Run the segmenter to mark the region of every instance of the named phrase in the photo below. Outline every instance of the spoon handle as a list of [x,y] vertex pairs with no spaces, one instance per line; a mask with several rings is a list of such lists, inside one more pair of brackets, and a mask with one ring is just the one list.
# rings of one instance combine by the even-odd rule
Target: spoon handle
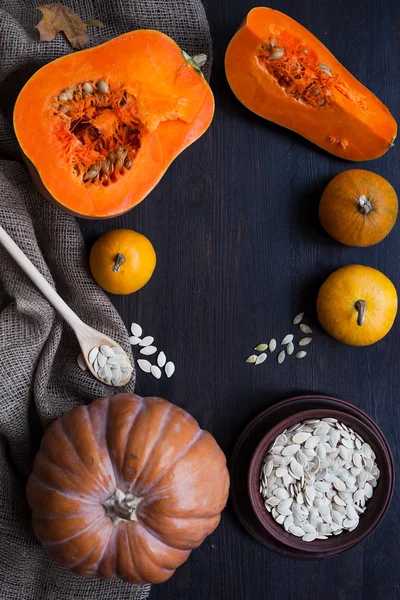
[[83,325],[82,321],[74,311],[70,308],[28,258],[8,234],[0,224],[0,242],[3,246],[25,273],[53,306],[63,317],[74,330],[79,326]]

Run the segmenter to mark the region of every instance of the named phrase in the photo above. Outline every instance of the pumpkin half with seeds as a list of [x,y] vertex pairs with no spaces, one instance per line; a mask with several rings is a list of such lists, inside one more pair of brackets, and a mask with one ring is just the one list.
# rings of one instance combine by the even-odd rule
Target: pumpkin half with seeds
[[217,526],[226,503],[229,489],[229,477],[224,454],[211,434],[201,429],[195,419],[182,409],[160,398],[142,398],[136,395],[120,394],[112,397],[99,399],[86,406],[78,406],[52,424],[44,434],[27,487],[27,498],[33,513],[33,528],[44,549],[55,561],[81,575],[91,577],[122,578],[131,583],[160,583],[170,578],[175,571]]
[[49,199],[68,212],[88,218],[106,218],[124,213],[144,199],[157,183],[176,156],[205,132],[213,118],[214,104],[213,95],[196,62],[180,49],[168,36],[154,30],[139,30],[125,34],[102,45],[60,58],[38,70],[25,85],[17,99],[14,112],[14,126],[17,137],[37,187]]
[[263,117],[298,133],[329,152],[348,160],[361,161],[377,158],[385,153],[392,145],[397,133],[397,123],[383,103],[345,69],[322,43],[304,27],[283,13],[266,7],[259,7],[251,10],[242,26],[232,39],[226,52],[225,67],[228,81],[235,95],[250,110]]

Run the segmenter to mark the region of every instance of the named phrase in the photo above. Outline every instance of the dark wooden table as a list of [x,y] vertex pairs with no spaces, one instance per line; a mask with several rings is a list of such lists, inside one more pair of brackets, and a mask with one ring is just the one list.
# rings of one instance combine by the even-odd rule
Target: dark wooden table
[[[332,270],[349,263],[361,263],[381,269],[400,288],[399,223],[386,241],[367,249],[354,249],[337,244],[322,231],[316,213],[321,190],[334,175],[354,166],[326,153],[296,135],[259,118],[240,105],[228,88],[223,68],[224,52],[231,37],[255,0],[208,0],[206,5],[214,42],[214,60],[211,84],[216,98],[216,114],[208,133],[175,161],[159,185],[142,204],[123,217],[110,221],[81,223],[89,246],[101,232],[120,226],[140,231],[153,241],[159,261],[153,278],[143,290],[133,296],[112,298],[127,325],[137,320],[177,364],[175,378],[159,380],[138,372],[137,392],[163,396],[192,413],[202,426],[212,432],[229,458],[236,439],[247,423],[260,411],[278,400],[300,393],[315,392],[342,397],[365,409],[381,426],[398,461],[400,444],[399,371],[400,334],[399,318],[389,336],[370,348],[351,348],[334,341],[317,324],[314,304],[319,285]],[[285,560],[265,550],[246,533],[228,504],[219,527],[165,585],[153,587],[152,600],[395,600],[400,598],[400,503],[398,485],[393,502],[384,522],[365,542],[338,558],[311,563]],[[287,13],[311,30],[359,80],[369,87],[400,121],[400,6],[397,0],[270,0],[269,6]],[[308,355],[304,361],[288,360],[280,366],[272,358],[256,369],[244,362],[255,343],[289,332],[293,314],[305,310],[316,333]],[[400,193],[399,149],[394,149],[381,159],[358,165],[385,176]]]

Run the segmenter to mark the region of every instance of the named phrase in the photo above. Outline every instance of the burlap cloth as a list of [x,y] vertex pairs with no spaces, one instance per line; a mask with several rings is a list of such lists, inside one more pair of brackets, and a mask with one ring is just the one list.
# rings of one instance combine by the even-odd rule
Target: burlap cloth
[[[120,580],[109,581],[85,579],[59,567],[44,554],[31,529],[30,512],[25,499],[25,486],[44,426],[76,405],[110,393],[110,389],[80,370],[76,363],[79,347],[71,331],[0,246],[0,600],[87,600],[142,600],[149,596],[150,586],[132,586]],[[34,71],[47,62],[72,51],[61,34],[51,43],[38,43],[38,34],[33,28],[42,15],[34,9],[39,0],[0,0],[0,223],[82,319],[118,341],[129,351],[126,328],[105,294],[95,285],[89,274],[84,244],[76,221],[51,206],[35,191],[21,158],[12,125],[13,105],[19,90]],[[96,45],[127,31],[139,28],[154,28],[165,32],[190,54],[211,53],[211,42],[206,17],[200,0],[69,0],[67,4],[85,20],[99,18],[105,27],[89,29],[91,44]],[[210,60],[205,68],[208,76],[211,64]],[[134,376],[128,389],[134,390]]]

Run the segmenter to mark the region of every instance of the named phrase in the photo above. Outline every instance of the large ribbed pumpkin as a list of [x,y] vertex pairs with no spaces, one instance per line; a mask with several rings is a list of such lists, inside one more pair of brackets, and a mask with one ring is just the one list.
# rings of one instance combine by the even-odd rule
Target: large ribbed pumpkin
[[212,435],[200,429],[198,423],[184,410],[160,398],[141,398],[135,395],[123,394],[97,400],[88,406],[76,407],[49,427],[42,440],[27,487],[28,502],[33,512],[33,527],[46,552],[60,564],[84,576],[120,577],[131,583],[160,583],[171,577],[175,571],[217,526],[228,496],[229,480],[225,457]]

